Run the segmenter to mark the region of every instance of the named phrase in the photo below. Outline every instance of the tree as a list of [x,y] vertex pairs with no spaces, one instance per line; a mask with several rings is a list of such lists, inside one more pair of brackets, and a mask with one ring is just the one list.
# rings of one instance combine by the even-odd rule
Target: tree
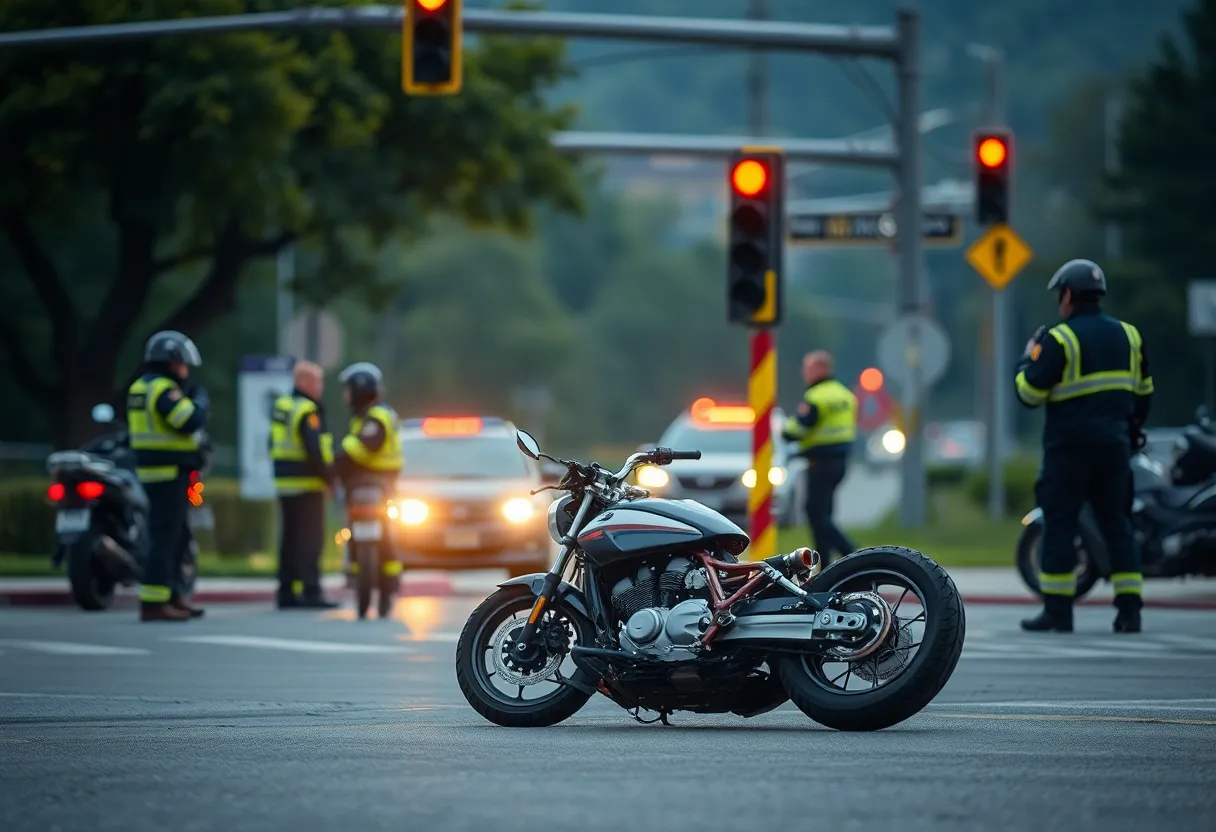
[[[7,169],[0,185],[0,238],[6,242],[13,268],[0,259],[15,300],[0,312],[0,356],[23,391],[52,421],[56,441],[69,445],[88,434],[88,405],[113,396],[123,346],[163,327],[199,335],[235,309],[240,283],[249,266],[296,242],[313,247],[323,263],[295,288],[305,302],[320,303],[350,291],[377,303],[394,293],[370,256],[389,236],[419,235],[432,215],[450,213],[476,224],[528,230],[531,206],[544,200],[561,210],[580,209],[579,185],[573,165],[550,147],[548,136],[570,123],[571,110],[547,106],[540,93],[566,75],[559,41],[483,38],[477,50],[465,53],[465,90],[453,98],[407,98],[400,91],[400,39],[378,31],[306,31],[235,34],[4,51],[0,58],[7,93],[0,103],[0,155]],[[14,0],[0,6],[0,31],[271,10],[298,5],[287,0],[62,0]],[[153,322],[140,320],[165,292],[186,297]],[[73,255],[90,237],[88,259]]]
[[[1216,235],[1216,207],[1211,198],[1211,182],[1216,180],[1216,159],[1210,149],[1216,130],[1216,0],[1200,0],[1183,16],[1185,43],[1169,36],[1162,39],[1159,57],[1133,79],[1120,142],[1122,170],[1114,185],[1114,201],[1106,206],[1108,214],[1120,220],[1128,231],[1130,254],[1144,263],[1134,268],[1141,278],[1135,282],[1137,325],[1143,330],[1158,389],[1193,392],[1201,367],[1195,343],[1186,333],[1184,299],[1188,280],[1212,277]],[[1185,400],[1185,394],[1172,400],[1168,413],[1174,419],[1188,418],[1195,402]]]

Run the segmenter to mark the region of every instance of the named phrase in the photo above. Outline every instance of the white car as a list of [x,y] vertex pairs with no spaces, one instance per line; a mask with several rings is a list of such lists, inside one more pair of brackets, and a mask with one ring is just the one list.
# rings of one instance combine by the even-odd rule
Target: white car
[[[674,450],[699,450],[702,459],[676,461],[663,467],[643,466],[636,475],[638,485],[665,499],[691,499],[721,513],[746,530],[748,526],[748,497],[756,481],[752,452],[753,410],[747,405],[720,404],[702,398],[671,423],[656,444]],[[800,522],[795,488],[806,463],[800,458],[790,458],[788,447],[780,435],[786,417],[783,411],[775,409],[773,415],[774,464],[767,475],[774,487],[773,510],[779,526],[787,527]]]

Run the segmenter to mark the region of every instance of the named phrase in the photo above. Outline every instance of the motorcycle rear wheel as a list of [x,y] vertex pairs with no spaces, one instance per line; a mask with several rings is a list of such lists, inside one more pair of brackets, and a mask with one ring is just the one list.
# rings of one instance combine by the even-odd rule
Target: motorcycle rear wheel
[[[522,625],[536,598],[527,587],[515,585],[500,588],[477,607],[464,625],[457,645],[456,658],[457,681],[466,699],[475,710],[490,722],[505,727],[546,727],[562,722],[580,710],[592,696],[588,693],[556,681],[562,662],[550,670],[549,663],[557,654],[544,651],[544,671],[520,674],[532,676],[519,689],[518,697],[511,697],[505,692],[494,689],[491,680],[501,667],[489,672],[485,666],[488,653],[503,649],[494,637],[501,634],[504,642],[510,634],[512,617],[522,615],[518,620]],[[591,645],[592,626],[581,616],[557,602],[547,607],[540,622],[573,630],[574,644]],[[522,698],[524,689],[533,685],[551,686],[543,696],[529,701]],[[595,683],[583,671],[575,669],[569,676],[585,685]]]
[[[878,547],[860,550],[834,563],[812,581],[807,589],[812,592],[869,591],[871,584],[898,586],[905,583],[905,591],[898,602],[888,599],[897,617],[889,641],[871,657],[853,663],[810,655],[780,658],[778,672],[789,697],[801,711],[815,722],[840,731],[873,731],[899,724],[917,713],[932,701],[945,685],[959,662],[965,637],[965,616],[963,602],[950,576],[935,562],[921,553],[902,547]],[[858,678],[867,680],[863,672],[876,678],[895,670],[887,679],[874,683],[874,688],[848,691],[849,677],[843,673],[829,680],[823,666],[831,663],[844,664]],[[901,640],[910,624],[924,617],[923,633],[919,642],[904,644]],[[917,647],[911,658],[899,659],[899,653]],[[910,608],[900,609],[910,593],[915,596]],[[910,615],[916,604],[921,604],[922,614],[913,618]],[[831,684],[844,675],[844,688]]]
[[88,537],[75,542],[67,553],[67,572],[73,599],[80,608],[86,611],[102,611],[107,609],[113,604],[116,582],[96,557],[93,550],[95,538]]
[[373,590],[377,585],[380,568],[379,561],[379,551],[377,546],[363,544],[355,547],[355,561],[357,565],[356,585],[357,614],[359,619],[365,619],[370,608]]

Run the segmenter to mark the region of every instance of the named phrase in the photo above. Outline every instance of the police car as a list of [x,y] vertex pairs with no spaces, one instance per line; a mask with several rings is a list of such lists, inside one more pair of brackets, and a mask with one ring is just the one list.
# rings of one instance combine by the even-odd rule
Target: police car
[[404,568],[453,570],[506,568],[512,576],[549,570],[553,552],[546,522],[547,501],[543,495],[531,496],[529,492],[542,486],[542,472],[537,463],[520,452],[515,441],[515,426],[500,418],[471,416],[467,417],[429,417],[403,420],[398,427],[405,462],[387,516],[398,525],[394,535]]
[[[748,498],[757,476],[752,466],[752,432],[755,416],[750,405],[720,403],[702,397],[671,423],[656,443],[662,447],[702,451],[701,459],[694,461],[677,461],[662,467],[644,466],[636,472],[637,484],[657,496],[669,499],[691,499],[721,513],[746,530],[748,526]],[[804,460],[789,457],[789,447],[780,437],[786,415],[778,407],[773,414],[772,429],[774,452],[773,465],[766,475],[773,486],[773,513],[780,526],[787,527],[799,522],[797,491]]]

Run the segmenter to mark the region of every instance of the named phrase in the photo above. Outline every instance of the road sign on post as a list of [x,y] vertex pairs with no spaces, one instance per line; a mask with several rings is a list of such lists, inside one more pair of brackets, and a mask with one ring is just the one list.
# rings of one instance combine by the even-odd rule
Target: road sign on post
[[253,500],[271,500],[276,496],[272,463],[269,454],[269,437],[272,411],[275,400],[280,396],[290,394],[293,387],[292,359],[284,356],[246,356],[241,359],[238,374],[238,430],[240,477],[240,491],[242,498]]
[[876,430],[889,422],[894,415],[893,399],[883,390],[872,391],[859,387],[854,390],[858,406],[858,427],[863,431],[867,432]]
[[1033,252],[1025,242],[1007,225],[995,225],[969,248],[965,255],[968,262],[989,284],[996,291],[1003,290],[1033,258]]
[[950,343],[947,335],[940,325],[928,317],[916,315],[909,315],[902,318],[888,328],[880,337],[877,347],[877,360],[883,372],[905,390],[926,388],[936,383],[944,374],[948,366],[950,357]]
[[[795,245],[823,247],[857,245],[889,245],[896,239],[898,230],[895,212],[826,213],[790,215],[788,222],[789,241]],[[926,245],[948,247],[960,245],[963,237],[963,220],[961,216],[945,212],[924,212],[922,216],[922,237]]]
[[1216,410],[1216,280],[1195,280],[1188,283],[1188,328],[1191,335],[1207,339],[1208,343],[1205,352],[1205,390],[1204,401],[1209,410]]

